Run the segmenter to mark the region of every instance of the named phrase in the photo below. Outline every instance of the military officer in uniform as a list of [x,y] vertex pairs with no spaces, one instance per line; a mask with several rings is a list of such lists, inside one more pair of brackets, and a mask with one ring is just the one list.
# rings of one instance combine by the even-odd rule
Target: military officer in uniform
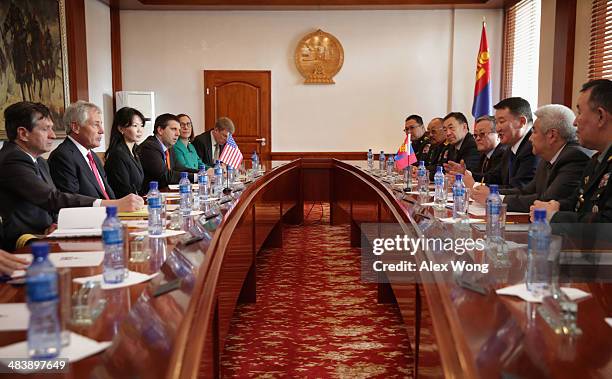
[[584,84],[578,97],[577,104],[578,113],[574,122],[580,144],[584,147],[599,151],[592,158],[586,168],[579,187],[569,199],[561,199],[545,202],[535,201],[531,209],[532,213],[534,208],[545,208],[547,212],[547,218],[553,223],[607,223],[612,222],[612,189],[610,185],[610,178],[612,171],[612,81],[605,79],[600,79],[588,82]]
[[448,154],[448,145],[446,141],[446,135],[443,129],[443,119],[439,117],[436,117],[429,122],[428,129],[430,137],[431,145],[426,155],[424,160],[426,163],[427,169],[435,174],[436,166],[446,163]]
[[406,118],[404,131],[410,135],[411,144],[417,158],[417,163],[422,160],[425,161],[431,148],[431,142],[429,137],[425,133],[425,129],[422,118],[417,115],[411,115]]

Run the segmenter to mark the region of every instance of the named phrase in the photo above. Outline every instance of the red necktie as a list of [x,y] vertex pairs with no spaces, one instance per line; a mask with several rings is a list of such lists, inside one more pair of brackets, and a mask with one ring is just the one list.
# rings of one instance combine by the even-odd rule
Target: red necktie
[[166,165],[168,170],[171,170],[170,161],[170,155],[169,150],[167,150],[165,151],[165,155]]
[[100,188],[104,196],[104,198],[108,200],[109,198],[102,181],[98,171],[97,166],[94,160],[93,155],[91,151],[89,151],[87,155],[89,161],[90,167],[92,170]]

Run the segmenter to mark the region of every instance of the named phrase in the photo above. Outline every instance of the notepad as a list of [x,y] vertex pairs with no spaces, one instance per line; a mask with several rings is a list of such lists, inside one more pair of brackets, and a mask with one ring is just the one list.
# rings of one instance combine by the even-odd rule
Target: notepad
[[[99,342],[81,335],[71,332],[70,335],[70,343],[68,346],[62,347],[59,356],[56,358],[65,358],[69,360],[69,362],[76,362],[85,358],[103,351],[111,345],[111,342]],[[29,359],[27,345],[27,341],[23,341],[6,346],[0,348],[0,363],[6,366],[10,360],[19,359]]]
[[60,209],[58,217],[58,228],[46,237],[50,238],[63,238],[86,237],[101,236],[101,226],[106,216],[106,207],[77,207],[75,208],[64,208]]
[[118,217],[123,218],[143,218],[148,217],[148,209],[145,207],[137,211],[127,212],[118,212]]

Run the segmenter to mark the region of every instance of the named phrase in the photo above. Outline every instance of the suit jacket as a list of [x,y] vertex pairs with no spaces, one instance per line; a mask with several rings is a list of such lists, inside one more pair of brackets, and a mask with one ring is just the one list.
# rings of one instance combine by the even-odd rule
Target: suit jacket
[[[142,191],[144,176],[143,168],[137,154],[132,155],[124,141],[120,141],[111,149],[107,153],[107,157],[105,163],[105,167],[109,183],[114,190],[117,197],[121,198],[131,193],[138,194]],[[137,151],[138,146],[134,145],[134,151]]]
[[427,166],[429,163],[429,154],[432,147],[432,143],[428,135],[424,134],[421,138],[411,141],[411,144],[418,160],[412,164],[418,166],[418,161],[424,161]]
[[[71,193],[75,193],[100,199],[105,199],[104,195],[90,166],[75,144],[68,137],[50,154],[48,162],[51,171],[51,175],[56,186],[61,191]],[[109,199],[115,199],[114,191],[107,181],[106,173],[102,163],[95,153],[93,153],[93,158]]]
[[612,222],[612,181],[609,180],[612,173],[612,147],[605,154],[601,163],[597,160],[598,154],[594,155],[589,162],[580,181],[580,184],[570,198],[561,200],[561,211],[555,213],[551,219],[551,223],[608,223]]
[[511,166],[510,163],[512,151],[509,145],[503,156],[501,164],[498,171],[490,173],[487,183],[498,184],[501,189],[516,188],[520,189],[529,183],[534,177],[536,168],[539,160],[532,152],[532,145],[529,139],[533,131],[529,130],[524,137],[520,144]]
[[139,146],[138,153],[143,170],[144,178],[141,193],[146,193],[149,189],[149,183],[152,181],[157,181],[160,189],[167,187],[170,184],[177,184],[180,180],[180,171],[176,170],[174,151],[172,148],[168,149],[170,157],[170,171],[167,167],[165,160],[165,155],[159,140],[154,136],[150,136]]
[[478,166],[479,168],[477,172],[472,172],[472,175],[475,181],[479,181],[483,180],[485,183],[492,184],[498,184],[500,183],[491,182],[491,179],[495,173],[499,171],[502,163],[504,154],[507,149],[507,146],[500,143],[496,147],[493,152],[490,159],[486,160],[486,154],[481,154],[480,159]]
[[547,161],[541,160],[537,167],[534,179],[521,189],[516,189],[502,190],[501,192],[506,194],[503,202],[508,204],[508,211],[529,212],[530,207],[535,200],[547,201],[552,200],[561,200],[571,197],[577,187],[578,187],[585,168],[590,159],[591,151],[581,147],[576,143],[568,143],[563,149],[552,166]]
[[212,153],[212,139],[215,139],[212,135],[212,129],[211,129],[195,137],[192,143],[195,148],[197,153],[201,159],[206,165],[208,167],[214,166],[214,161]]
[[468,132],[465,136],[462,142],[461,146],[458,151],[454,146],[449,146],[448,160],[453,161],[458,163],[462,160],[464,160],[466,169],[472,172],[477,171],[479,167],[478,165],[480,158],[480,153],[478,152],[476,142],[472,134]]
[[92,206],[96,198],[75,194],[64,193],[56,189],[49,171],[47,163],[43,158],[39,157],[36,165],[29,155],[22,150],[14,142],[5,142],[0,152],[0,215],[3,220],[4,238],[4,247],[8,250],[13,250],[17,239],[23,234],[29,233],[36,234],[41,234],[56,220],[57,214],[61,208]]

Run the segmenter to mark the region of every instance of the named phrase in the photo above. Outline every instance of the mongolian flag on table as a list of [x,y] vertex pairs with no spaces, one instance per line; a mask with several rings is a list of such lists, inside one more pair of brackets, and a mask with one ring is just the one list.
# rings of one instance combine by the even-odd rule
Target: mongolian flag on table
[[226,144],[218,160],[233,168],[238,168],[243,160],[243,155],[239,149],[230,132],[228,136]]
[[417,159],[416,155],[411,145],[410,138],[410,134],[408,134],[405,139],[404,143],[400,147],[394,159],[395,161],[396,167],[398,170],[402,170],[418,160]]
[[483,20],[483,24],[479,51],[477,59],[476,78],[474,94],[474,100],[472,110],[472,114],[475,119],[485,115],[492,115],[492,87],[491,78],[490,59],[486,34],[486,25]]

